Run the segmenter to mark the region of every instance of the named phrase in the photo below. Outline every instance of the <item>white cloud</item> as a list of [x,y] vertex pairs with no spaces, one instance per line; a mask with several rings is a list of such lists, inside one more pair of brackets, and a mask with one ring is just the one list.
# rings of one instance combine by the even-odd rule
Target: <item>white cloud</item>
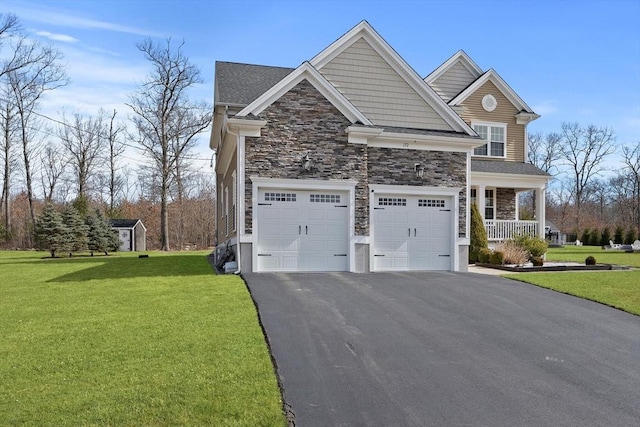
[[37,7],[33,7],[16,4],[10,4],[11,12],[29,21],[43,23],[49,25],[53,23],[58,26],[80,29],[91,29],[104,30],[122,33],[147,36],[159,37],[163,37],[164,35],[142,28],[124,25],[112,22],[103,21],[96,19],[79,16],[72,14],[69,10],[59,11],[49,8],[44,5]]
[[558,111],[558,107],[555,105],[555,101],[551,100],[544,100],[534,105],[533,106],[533,111],[543,116],[552,114]]
[[69,43],[74,43],[78,41],[77,39],[71,36],[63,34],[57,34],[46,31],[36,31],[35,34],[39,36],[47,38],[51,40]]

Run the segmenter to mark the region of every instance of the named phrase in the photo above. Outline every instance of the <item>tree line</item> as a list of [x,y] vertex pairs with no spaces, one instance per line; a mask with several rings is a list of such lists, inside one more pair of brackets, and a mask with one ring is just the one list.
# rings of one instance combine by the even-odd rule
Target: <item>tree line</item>
[[[613,129],[592,124],[585,126],[575,123],[563,123],[558,132],[528,134],[528,161],[550,174],[552,178],[546,192],[546,217],[557,225],[560,230],[571,235],[569,239],[598,244],[609,244],[609,239],[621,244],[639,236],[640,226],[640,142],[630,143],[618,143]],[[531,193],[521,198],[521,216],[532,216],[535,201]]]
[[[102,110],[92,115],[61,111],[55,119],[42,111],[42,100],[48,93],[71,83],[66,75],[61,52],[52,45],[33,39],[21,26],[16,15],[0,14],[0,158],[2,191],[0,197],[0,240],[5,247],[29,248],[35,246],[37,216],[48,204],[60,209],[73,203],[99,209],[109,218],[140,218],[147,227],[148,247],[168,250],[172,247],[198,246],[207,247],[213,245],[215,189],[212,176],[193,167],[193,151],[197,136],[209,127],[212,119],[212,108],[207,102],[189,99],[189,91],[202,81],[199,70],[183,52],[184,42],[175,45],[169,38],[162,44],[145,39],[136,46],[149,65],[150,72],[126,104],[129,109],[126,119],[120,112]],[[141,155],[143,161],[134,161],[125,153],[128,147]]]

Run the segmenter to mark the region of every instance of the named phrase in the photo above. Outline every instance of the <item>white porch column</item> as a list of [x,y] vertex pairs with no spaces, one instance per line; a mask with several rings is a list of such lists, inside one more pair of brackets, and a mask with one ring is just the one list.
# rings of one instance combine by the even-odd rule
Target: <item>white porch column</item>
[[484,221],[485,217],[485,192],[486,186],[484,185],[480,185],[478,186],[477,195],[477,200],[478,208],[483,219]]
[[536,213],[536,218],[538,222],[538,236],[545,239],[545,187],[535,189],[536,207],[535,205]]

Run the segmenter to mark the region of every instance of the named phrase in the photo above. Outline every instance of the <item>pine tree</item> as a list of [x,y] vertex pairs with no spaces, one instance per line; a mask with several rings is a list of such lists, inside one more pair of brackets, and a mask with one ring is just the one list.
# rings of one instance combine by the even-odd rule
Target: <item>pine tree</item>
[[605,227],[602,232],[601,238],[600,241],[600,246],[610,245],[611,236],[609,227]]
[[618,225],[619,226],[616,226],[614,234],[614,243],[623,243],[624,239],[624,230],[622,226]]
[[63,221],[61,216],[52,205],[47,204],[38,218],[36,224],[36,236],[41,249],[49,250],[51,257],[55,257],[56,251],[68,251],[71,247],[71,234]]
[[478,256],[481,250],[488,247],[488,240],[486,231],[482,217],[476,204],[472,202],[471,207],[471,218],[470,233],[471,235],[469,251],[469,262],[474,263],[479,261]]
[[63,221],[70,233],[70,246],[69,250],[70,252],[69,256],[71,256],[71,252],[75,252],[85,250],[87,247],[87,236],[88,228],[85,224],[76,208],[72,206],[70,206],[65,209],[63,216]]
[[97,208],[93,213],[87,216],[86,223],[89,228],[88,235],[88,245],[92,255],[94,251],[103,252],[106,256],[109,251],[115,251],[119,246],[119,240],[117,235],[112,230],[109,222]]

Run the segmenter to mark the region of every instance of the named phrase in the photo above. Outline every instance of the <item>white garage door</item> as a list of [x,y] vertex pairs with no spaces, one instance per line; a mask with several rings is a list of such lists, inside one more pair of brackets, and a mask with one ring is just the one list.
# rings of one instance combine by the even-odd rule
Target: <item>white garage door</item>
[[260,189],[257,216],[257,271],[348,271],[348,198],[346,192],[326,191],[304,191]]
[[373,258],[374,270],[379,271],[406,270],[451,270],[452,222],[453,215],[451,198],[438,196],[380,195],[376,195],[374,202],[373,222],[374,230]]

